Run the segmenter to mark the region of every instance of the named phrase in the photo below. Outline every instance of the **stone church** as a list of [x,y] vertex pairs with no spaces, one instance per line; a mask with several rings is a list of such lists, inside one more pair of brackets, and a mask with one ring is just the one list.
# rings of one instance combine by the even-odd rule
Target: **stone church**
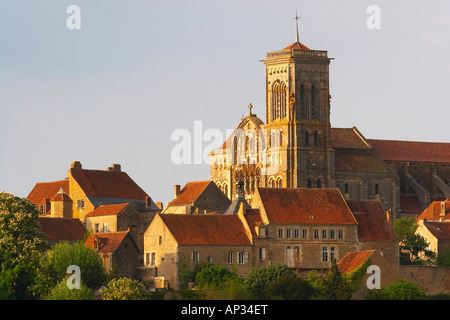
[[358,200],[379,199],[394,219],[406,214],[419,214],[434,200],[441,200],[450,197],[450,143],[415,142],[366,139],[357,128],[332,128],[330,123],[331,99],[329,83],[329,66],[332,58],[328,57],[327,51],[311,49],[299,42],[297,30],[297,41],[283,49],[269,52],[263,61],[265,66],[266,106],[265,123],[253,112],[250,103],[248,116],[242,118],[238,126],[221,147],[211,153],[211,178],[230,199],[234,197],[236,185],[240,180],[244,183],[247,202],[251,203],[256,187],[289,188],[339,188],[345,200]]

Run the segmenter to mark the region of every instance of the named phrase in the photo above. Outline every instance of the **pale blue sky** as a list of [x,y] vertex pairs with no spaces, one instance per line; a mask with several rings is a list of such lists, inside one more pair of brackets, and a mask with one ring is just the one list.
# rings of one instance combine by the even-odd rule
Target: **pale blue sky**
[[[450,116],[448,101],[450,65],[450,4],[449,0],[417,1],[364,1],[360,0],[280,1],[257,0],[185,1],[135,1],[131,0],[61,1],[2,0],[0,8],[0,189],[26,198],[36,182],[63,179],[72,161],[79,160],[86,169],[103,169],[116,162],[155,200],[166,203],[173,198],[173,184],[184,184],[188,181],[209,179],[209,165],[174,165],[170,156],[175,143],[169,140],[174,129],[183,128],[193,131],[194,121],[203,121],[203,128],[232,129],[236,127],[250,102],[254,105],[253,111],[265,121],[264,65],[260,60],[265,58],[266,52],[284,48],[295,41],[295,9],[300,14],[300,41],[312,49],[326,50],[333,59],[330,69],[331,117],[333,127],[357,127],[368,138],[449,142],[448,120]],[[381,30],[370,30],[366,27],[367,7],[373,3],[381,8]],[[77,4],[81,10],[81,30],[67,30],[67,6]]]

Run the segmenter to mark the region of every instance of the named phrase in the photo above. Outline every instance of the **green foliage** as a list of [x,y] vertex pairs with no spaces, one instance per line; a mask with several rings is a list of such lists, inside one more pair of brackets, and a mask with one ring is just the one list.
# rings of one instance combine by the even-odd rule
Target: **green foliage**
[[86,285],[82,284],[80,289],[68,289],[65,278],[55,286],[47,297],[47,300],[95,300],[95,296],[92,290],[87,287]]
[[38,222],[39,212],[35,205],[31,202],[8,193],[2,192],[0,194],[0,297],[4,299],[33,299],[34,295],[31,289],[34,285],[35,277],[40,258],[44,254],[48,247],[48,243],[45,235],[42,231]]
[[148,299],[148,295],[144,288],[143,284],[141,282],[124,277],[117,279],[112,279],[105,287],[100,293],[103,300],[144,300]]
[[97,252],[90,248],[85,246],[83,242],[80,241],[75,243],[62,242],[55,245],[41,261],[38,271],[36,291],[40,293],[44,298],[61,280],[66,278],[66,273],[68,266],[75,265],[80,268],[81,276],[81,282],[89,288],[94,289],[100,287],[106,280],[106,272],[103,266],[103,263]]
[[393,227],[399,239],[403,239],[406,235],[413,235],[415,232],[418,226],[414,218],[402,218],[394,221]]
[[186,257],[182,257],[179,264],[179,286],[181,290],[185,290],[189,288],[188,287],[189,283],[192,283],[196,281],[196,276],[199,271],[203,268],[211,264],[209,263],[204,262],[202,263],[198,263],[194,264],[194,267],[192,271],[189,267],[188,259]]
[[436,260],[436,264],[439,266],[443,266],[450,267],[450,248],[447,246],[446,245],[442,253],[439,253]]
[[367,300],[425,300],[428,298],[425,294],[423,289],[415,283],[411,282],[402,279],[389,284],[386,288],[382,289],[374,290],[369,290],[366,297]]
[[274,300],[310,300],[314,293],[314,289],[311,284],[293,274],[281,276],[270,284],[266,290],[266,298]]
[[252,299],[264,299],[266,290],[269,285],[276,280],[281,276],[288,275],[292,274],[293,271],[287,266],[283,264],[279,263],[278,264],[257,268],[253,268],[246,276],[244,279],[244,286],[249,293]]
[[410,235],[406,235],[402,240],[400,244],[400,249],[405,252],[409,252],[409,260],[405,261],[405,264],[434,264],[436,260],[436,254],[432,251],[427,249],[428,245],[424,237],[418,234],[414,234]]
[[199,289],[207,288],[210,289],[222,289],[225,282],[230,279],[237,278],[237,274],[224,266],[215,265],[211,264],[202,268],[196,275],[196,282]]

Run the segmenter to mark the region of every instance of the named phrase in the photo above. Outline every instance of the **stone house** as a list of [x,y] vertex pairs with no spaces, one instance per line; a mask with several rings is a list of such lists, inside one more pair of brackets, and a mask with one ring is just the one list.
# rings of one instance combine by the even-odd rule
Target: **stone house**
[[97,251],[103,261],[103,264],[107,272],[109,273],[115,270],[121,275],[132,279],[136,279],[137,273],[137,268],[140,264],[142,254],[134,241],[128,231],[118,232],[96,233],[89,235],[85,242],[85,246],[89,247]]
[[[31,201],[36,205],[43,215],[77,218],[84,221],[85,215],[102,205],[128,203],[132,204],[138,211],[160,211],[161,209],[152,201],[151,197],[133,181],[127,173],[122,171],[120,164],[114,164],[105,170],[93,170],[83,169],[80,161],[74,161],[67,173],[66,179],[57,181],[49,182],[37,183],[26,198]],[[52,198],[59,192],[65,192],[64,199],[65,205],[58,205],[59,210],[51,210],[52,204]],[[64,206],[64,211],[61,211]]]
[[213,181],[209,180],[207,181],[198,181],[188,182],[180,191],[180,185],[175,185],[174,188],[175,193],[172,201],[167,204],[162,213],[183,214],[205,214],[213,212],[216,213],[224,213],[230,204],[232,202]]
[[141,252],[143,252],[143,242],[144,233],[154,216],[155,211],[151,211],[139,212],[134,206],[129,203],[121,203],[123,204],[103,205],[99,206],[85,216],[85,224],[87,229],[91,232],[96,233],[100,233],[125,231],[129,231],[131,236]]

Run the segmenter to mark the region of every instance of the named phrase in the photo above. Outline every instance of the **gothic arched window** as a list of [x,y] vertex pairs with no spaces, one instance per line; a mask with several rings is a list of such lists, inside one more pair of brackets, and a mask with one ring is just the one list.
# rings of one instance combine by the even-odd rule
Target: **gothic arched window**
[[319,133],[320,132],[316,131],[314,133],[314,147],[318,147],[319,145]]
[[304,136],[304,142],[305,146],[309,146],[310,145],[309,138],[310,136],[309,131],[305,131]]

